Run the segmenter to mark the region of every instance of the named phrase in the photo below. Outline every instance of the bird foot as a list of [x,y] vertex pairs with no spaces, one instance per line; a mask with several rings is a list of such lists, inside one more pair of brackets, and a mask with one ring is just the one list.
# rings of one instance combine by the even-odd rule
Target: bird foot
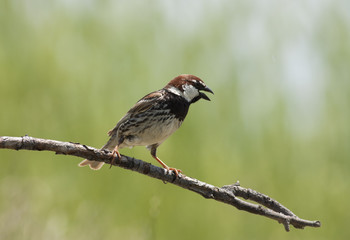
[[113,157],[113,159],[112,159],[110,164],[110,168],[114,165],[116,161],[116,157],[118,157],[118,160],[121,160],[121,156],[117,148],[115,148],[112,153]]
[[[181,173],[183,172],[179,169],[169,167],[155,155],[155,152],[155,150],[151,150],[151,153],[153,158],[157,160],[163,167],[163,168],[167,170],[167,172],[172,171],[174,172],[176,177],[175,180],[178,176],[180,172]],[[152,151],[153,151],[154,151],[153,153]]]
[[179,173],[182,173],[182,170],[170,167],[166,168],[164,168],[168,171],[172,171],[175,173],[176,179],[178,177]]

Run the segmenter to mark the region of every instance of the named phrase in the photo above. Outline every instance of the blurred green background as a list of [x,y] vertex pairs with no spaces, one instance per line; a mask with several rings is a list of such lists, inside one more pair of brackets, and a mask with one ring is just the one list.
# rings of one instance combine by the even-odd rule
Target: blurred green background
[[[170,166],[182,169],[185,174],[218,186],[227,185],[239,180],[243,186],[255,189],[276,199],[303,218],[322,221],[322,228],[298,230],[292,228],[290,234],[274,221],[238,210],[230,206],[205,199],[189,191],[122,169],[104,167],[100,172],[76,167],[81,159],[44,152],[0,150],[0,239],[248,239],[349,239],[350,199],[350,28],[349,1],[276,1],[198,1],[58,0],[1,0],[0,5],[0,135],[17,136],[29,135],[35,137],[77,142],[96,147],[102,146],[108,139],[106,134],[136,101],[147,93],[161,88],[174,77],[185,72],[200,76],[215,93],[211,102],[201,101],[192,106],[184,125],[158,149],[158,156]],[[143,146],[132,149],[122,149],[123,153],[158,165]]]

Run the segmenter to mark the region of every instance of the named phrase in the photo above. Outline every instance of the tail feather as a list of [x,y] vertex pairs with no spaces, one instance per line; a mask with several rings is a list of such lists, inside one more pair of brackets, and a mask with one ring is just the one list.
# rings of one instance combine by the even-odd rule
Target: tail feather
[[[91,160],[86,159],[81,162],[80,162],[78,166],[81,167],[88,166],[92,169],[94,170],[98,170],[101,169],[104,164],[104,162],[95,161],[91,161]],[[116,141],[116,137],[114,137],[112,136],[109,140],[101,149],[102,150],[104,149],[112,151],[117,144]]]
[[95,161],[91,161],[91,160],[86,159],[84,160],[81,162],[80,162],[78,166],[81,167],[87,166],[87,165],[93,170],[97,170],[101,169],[101,168],[104,164],[104,162]]

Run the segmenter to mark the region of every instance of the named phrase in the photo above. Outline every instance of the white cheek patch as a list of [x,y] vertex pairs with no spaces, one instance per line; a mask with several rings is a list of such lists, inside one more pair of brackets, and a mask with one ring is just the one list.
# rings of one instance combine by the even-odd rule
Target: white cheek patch
[[182,92],[178,89],[174,87],[170,87],[168,90],[174,94],[180,96],[182,96]]
[[197,89],[192,85],[185,84],[182,88],[183,88],[183,97],[189,102],[190,102],[196,97],[200,94],[199,93],[198,89]]

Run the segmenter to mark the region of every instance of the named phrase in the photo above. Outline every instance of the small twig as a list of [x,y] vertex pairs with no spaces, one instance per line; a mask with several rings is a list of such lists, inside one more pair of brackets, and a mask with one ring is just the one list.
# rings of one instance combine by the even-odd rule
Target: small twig
[[[164,169],[138,159],[122,155],[121,161],[116,161],[112,164],[114,165],[140,173],[163,181],[164,182],[169,182],[176,185],[199,194],[206,198],[211,199],[232,205],[238,209],[273,219],[284,225],[286,231],[290,231],[290,225],[301,229],[307,226],[312,227],[321,227],[320,221],[311,221],[302,219],[298,217],[291,211],[275,200],[265,195],[254,190],[241,187],[238,183],[224,186],[220,188],[187,176],[181,174],[176,178],[174,174]],[[25,149],[42,151],[43,150],[52,151],[58,154],[70,155],[97,161],[101,161],[110,164],[113,157],[112,153],[104,150],[95,149],[95,148],[77,143],[57,141],[53,140],[34,138],[28,136],[18,137],[8,137],[4,136],[0,138],[0,148],[19,150]],[[259,203],[255,204],[243,200],[237,197],[239,197]]]

